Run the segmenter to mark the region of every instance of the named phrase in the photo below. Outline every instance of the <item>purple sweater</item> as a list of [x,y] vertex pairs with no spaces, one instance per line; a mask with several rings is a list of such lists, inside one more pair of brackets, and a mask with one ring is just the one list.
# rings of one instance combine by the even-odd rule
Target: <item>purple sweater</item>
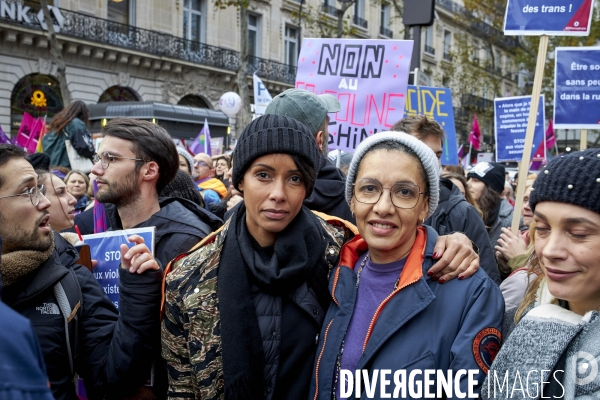
[[[356,302],[349,326],[344,339],[344,348],[341,360],[341,368],[355,371],[363,352],[363,345],[372,319],[377,309],[384,299],[391,294],[401,272],[406,262],[406,258],[387,264],[377,264],[371,261],[367,261],[361,273],[360,278]],[[357,274],[363,261],[367,255],[365,252],[357,261],[354,268],[355,275]],[[338,399],[339,397],[339,386],[338,388]]]

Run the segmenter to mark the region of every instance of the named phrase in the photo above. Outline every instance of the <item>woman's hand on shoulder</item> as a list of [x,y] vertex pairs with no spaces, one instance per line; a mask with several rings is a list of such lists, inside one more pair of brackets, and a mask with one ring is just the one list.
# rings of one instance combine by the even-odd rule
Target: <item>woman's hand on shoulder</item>
[[480,257],[474,249],[471,240],[463,233],[457,232],[447,235],[438,237],[434,250],[433,258],[438,260],[429,270],[428,275],[442,284],[455,278],[464,279],[469,277],[475,273],[479,268]]

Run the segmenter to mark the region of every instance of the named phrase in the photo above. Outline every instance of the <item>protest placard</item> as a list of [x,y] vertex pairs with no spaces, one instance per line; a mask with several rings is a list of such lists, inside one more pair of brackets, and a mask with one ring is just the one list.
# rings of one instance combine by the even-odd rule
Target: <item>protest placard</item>
[[341,104],[341,110],[334,115],[330,115],[330,132],[329,150],[338,149],[352,153],[359,143],[367,137],[380,131],[389,130],[393,124],[404,116],[405,100],[413,42],[396,40],[328,39],[304,39],[298,62],[298,70],[296,78],[296,88],[308,90],[317,94],[328,93],[337,97]]
[[97,260],[99,264],[93,269],[93,274],[109,298],[118,310],[119,308],[119,280],[121,256],[120,249],[120,244],[126,244],[129,248],[133,247],[135,243],[130,242],[126,239],[132,235],[140,235],[149,249],[154,255],[154,247],[155,227],[147,227],[134,229],[111,231],[83,236],[84,242],[90,246],[91,254],[92,259]]
[[593,0],[572,0],[568,1],[546,0],[509,0],[505,16],[504,33],[508,35],[524,35],[585,36],[589,35],[592,15]]
[[253,77],[254,105],[254,112],[257,117],[263,115],[264,115],[266,109],[272,100],[272,97],[268,90],[259,77],[254,72]]
[[459,165],[453,103],[451,89],[443,88],[416,86],[408,86],[405,107],[405,115],[410,116],[419,114],[424,115],[434,120],[440,124],[446,133],[446,137],[443,146],[443,152],[441,160],[442,165]]
[[[507,161],[515,161],[520,162],[523,158],[528,120],[531,104],[531,96],[517,96],[519,97],[500,98],[494,99],[495,109],[495,115],[494,122],[496,145],[496,161],[500,162]],[[544,96],[541,94],[539,103],[534,135],[531,157],[531,161],[541,161],[545,159],[545,152],[546,148],[545,144],[544,113]]]
[[555,57],[555,79],[554,102],[554,127],[560,129],[600,129],[600,47],[557,47]]

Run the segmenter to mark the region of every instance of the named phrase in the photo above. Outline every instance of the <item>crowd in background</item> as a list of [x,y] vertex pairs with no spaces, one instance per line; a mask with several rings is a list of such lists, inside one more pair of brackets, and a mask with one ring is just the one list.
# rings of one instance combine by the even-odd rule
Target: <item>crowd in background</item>
[[[77,376],[83,380],[88,399],[138,398],[313,399],[345,398],[349,386],[339,378],[341,369],[478,370],[482,398],[500,398],[483,383],[487,372],[547,370],[543,395],[580,399],[600,394],[600,376],[582,385],[575,383],[583,373],[577,354],[582,351],[599,360],[600,263],[596,254],[600,240],[600,148],[557,157],[538,174],[527,175],[519,231],[511,231],[518,177],[511,179],[501,163],[481,162],[468,169],[440,164],[445,133],[439,123],[421,115],[402,118],[389,130],[364,139],[353,154],[328,153],[330,115],[341,108],[335,97],[290,88],[272,100],[265,113],[246,126],[231,154],[194,154],[176,143],[162,127],[147,121],[119,118],[107,122],[98,148],[94,149],[85,104],[76,100],[54,117],[43,140],[44,152],[29,155],[14,145],[0,145],[0,236],[2,240],[0,315],[16,334],[3,336],[0,351],[0,398],[40,398],[77,399]],[[154,253],[139,235],[128,238],[135,246],[122,245],[118,312],[94,277],[92,269],[81,265],[76,247],[87,233],[155,226]],[[91,165],[89,172],[73,169],[69,145]],[[458,385],[467,392],[466,376]]]

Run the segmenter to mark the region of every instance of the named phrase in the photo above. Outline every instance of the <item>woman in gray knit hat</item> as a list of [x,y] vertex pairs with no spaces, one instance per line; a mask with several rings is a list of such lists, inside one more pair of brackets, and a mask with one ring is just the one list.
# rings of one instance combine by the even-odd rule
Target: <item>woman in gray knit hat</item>
[[[490,374],[482,392],[482,399],[529,398],[595,399],[600,397],[600,258],[598,253],[600,246],[600,152],[598,148],[577,152],[556,158],[549,163],[534,182],[529,202],[534,214],[535,228],[531,234],[536,257],[532,257],[529,267],[532,276],[537,275],[517,310],[504,317],[514,324],[510,333],[490,370]],[[494,376],[502,380],[508,375],[508,388],[521,387],[516,396],[500,389]]]
[[[403,399],[409,389],[410,398],[430,397],[422,393],[436,393],[436,379],[423,379],[422,370],[452,371],[452,389],[440,397],[451,398],[461,397],[456,388],[466,394],[479,386],[465,375],[453,375],[460,370],[475,370],[480,374],[474,378],[481,383],[501,342],[500,330],[505,303],[497,286],[482,269],[468,279],[456,279],[439,286],[430,270],[434,263],[434,248],[438,234],[431,228],[423,225],[423,221],[435,212],[439,195],[439,163],[432,150],[416,138],[402,132],[383,132],[369,137],[358,146],[348,172],[345,197],[355,215],[359,233],[341,249],[340,263],[331,273],[332,303],[324,323],[311,388],[311,399],[330,399],[333,392],[337,398],[360,397],[357,383],[352,378],[357,370],[368,371],[373,387],[367,397],[376,399],[390,397],[398,380],[405,380]],[[377,381],[375,373],[390,370],[387,389],[383,375]],[[407,375],[413,377],[413,372],[422,374],[406,385]],[[405,372],[405,379],[398,379],[395,371]]]

